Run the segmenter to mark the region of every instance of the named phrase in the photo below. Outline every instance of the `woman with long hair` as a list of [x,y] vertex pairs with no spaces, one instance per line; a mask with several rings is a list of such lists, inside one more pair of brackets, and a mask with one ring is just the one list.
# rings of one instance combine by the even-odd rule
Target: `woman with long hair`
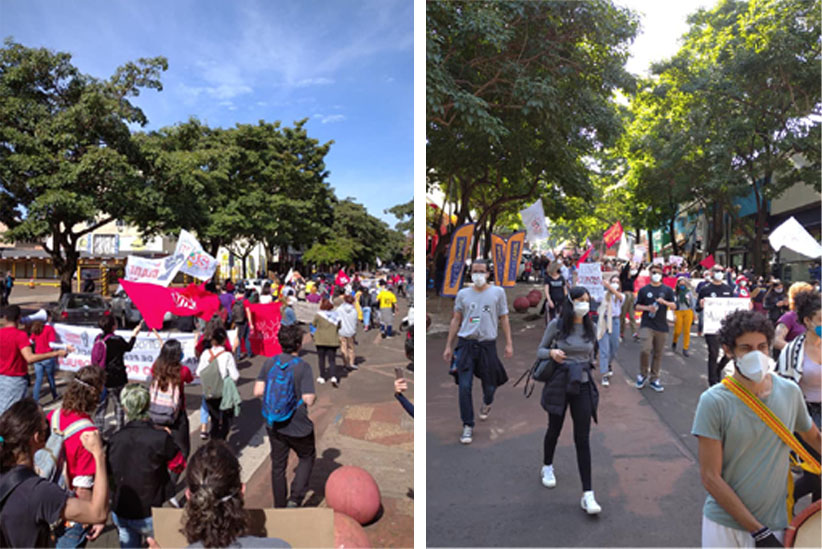
[[196,450],[189,463],[186,474],[187,487],[186,492],[187,501],[183,518],[182,532],[191,546],[200,545],[207,548],[218,547],[291,547],[288,543],[278,538],[257,538],[246,535],[248,524],[244,504],[245,485],[241,481],[241,466],[228,445],[224,441],[212,440]]
[[88,499],[74,496],[71,491],[38,476],[34,469],[34,453],[44,447],[49,435],[49,426],[43,411],[33,399],[25,398],[12,405],[0,418],[0,484],[12,488],[0,512],[0,547],[45,547],[51,545],[50,534],[51,525],[68,521],[80,523],[105,523],[108,512],[108,483],[106,473],[105,454],[98,430],[88,431],[78,437],[82,447],[93,459],[97,481]]
[[[318,384],[324,384],[328,379],[334,387],[338,387],[337,369],[335,358],[336,352],[340,345],[339,333],[340,319],[331,302],[325,298],[320,302],[320,307],[311,324],[315,329],[313,336],[318,355],[319,376],[316,380]],[[326,370],[326,360],[329,364]]]
[[566,409],[570,408],[574,426],[574,440],[583,491],[581,506],[588,514],[597,514],[602,510],[595,499],[591,479],[591,455],[589,437],[591,419],[596,420],[596,410],[598,402],[598,392],[593,376],[593,359],[597,342],[594,324],[590,316],[590,295],[584,287],[575,286],[569,292],[568,298],[563,301],[559,317],[551,321],[546,329],[537,351],[538,359],[551,359],[557,364],[552,376],[546,383],[542,391],[541,405],[548,414],[548,426],[544,439],[544,464],[541,470],[541,481],[544,486],[552,488],[557,484],[553,467],[554,454],[563,423]]
[[173,439],[183,453],[184,457],[188,457],[190,450],[190,441],[189,422],[186,410],[184,384],[193,382],[194,378],[189,368],[181,363],[183,352],[181,343],[175,339],[169,339],[163,345],[159,355],[152,367],[150,386],[149,390],[151,395],[161,392],[168,391],[170,387],[179,394],[179,408],[176,413],[176,417],[172,423],[168,425]]
[[795,282],[790,287],[788,291],[788,311],[781,315],[775,323],[775,333],[773,345],[775,351],[781,351],[786,345],[797,337],[805,332],[805,326],[798,318],[796,310],[796,300],[798,295],[805,292],[813,292],[813,286],[806,282]]

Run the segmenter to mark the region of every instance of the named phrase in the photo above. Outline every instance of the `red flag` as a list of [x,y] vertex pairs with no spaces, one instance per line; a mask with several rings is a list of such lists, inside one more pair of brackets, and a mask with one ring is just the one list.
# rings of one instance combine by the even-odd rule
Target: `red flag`
[[712,254],[702,260],[699,264],[707,269],[709,269],[713,267],[716,263]]
[[623,233],[623,229],[620,222],[618,221],[604,232],[604,240],[608,248],[619,241]]
[[577,263],[577,268],[587,259],[593,249],[593,247],[589,247],[586,251],[580,258]]
[[335,280],[335,284],[338,286],[344,286],[349,283],[349,279],[348,277],[345,273],[343,269],[340,269],[336,276]]
[[195,315],[208,321],[218,309],[220,304],[218,297],[193,284],[184,289],[168,288],[153,284],[133,282],[121,279],[120,283],[144,318],[147,326],[152,329],[162,329],[164,316],[168,311],[178,316],[190,316]]
[[249,337],[253,353],[263,355],[269,357],[273,357],[283,352],[278,340],[278,336],[281,320],[280,302],[274,302],[266,304],[252,304],[248,305],[252,318],[251,318],[254,328],[251,332]]

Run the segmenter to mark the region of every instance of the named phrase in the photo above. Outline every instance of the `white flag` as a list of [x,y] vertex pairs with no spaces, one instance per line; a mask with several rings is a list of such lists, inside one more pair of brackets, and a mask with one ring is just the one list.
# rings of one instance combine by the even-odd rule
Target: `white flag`
[[548,232],[543,208],[541,199],[537,199],[535,203],[520,212],[524,224],[526,228],[527,239],[532,242],[547,239],[549,235]]
[[185,230],[181,230],[174,256],[177,257],[182,256],[183,262],[180,271],[201,280],[208,280],[213,276],[218,264],[217,260],[209,254],[205,252],[201,245],[193,235]]
[[629,247],[626,236],[624,230],[620,238],[620,242],[617,254],[618,259],[626,261],[630,260],[630,252]]
[[127,261],[125,272],[125,279],[133,282],[148,283],[159,285],[166,287],[172,282],[183,263],[183,256],[175,255],[155,259],[129,255]]
[[774,250],[778,252],[783,246],[808,257],[817,258],[822,256],[822,247],[799,223],[796,219],[792,216],[769,234],[769,241]]
[[284,280],[284,283],[287,284],[291,281],[294,275],[294,271],[293,268],[290,268]]

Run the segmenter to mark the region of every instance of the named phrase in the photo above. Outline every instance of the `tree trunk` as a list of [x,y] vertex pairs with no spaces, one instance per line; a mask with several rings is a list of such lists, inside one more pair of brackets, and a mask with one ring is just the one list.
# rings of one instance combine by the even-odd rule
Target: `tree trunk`
[[72,277],[76,272],[79,255],[76,251],[66,249],[66,258],[60,257],[59,261],[54,261],[54,254],[61,254],[60,246],[56,246],[52,256],[54,265],[60,275],[60,296],[72,292]]
[[713,203],[711,214],[712,219],[709,225],[709,239],[707,246],[708,255],[713,255],[717,250],[722,238],[722,217],[723,211],[717,203]]
[[670,235],[672,247],[672,253],[675,255],[680,255],[678,246],[676,241],[675,222],[676,217],[672,217],[669,221],[669,225]]
[[649,262],[651,262],[652,263],[654,255],[653,234],[653,230],[651,229],[647,229],[648,237],[648,252]]

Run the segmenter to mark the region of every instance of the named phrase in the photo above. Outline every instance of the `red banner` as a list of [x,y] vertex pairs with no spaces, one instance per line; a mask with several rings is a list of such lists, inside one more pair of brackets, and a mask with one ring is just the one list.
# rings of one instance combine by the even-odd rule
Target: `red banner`
[[585,261],[588,257],[593,249],[593,247],[589,247],[579,259],[577,263],[577,268],[578,268],[580,264],[584,263]]
[[280,302],[274,302],[266,304],[249,304],[248,308],[251,314],[251,322],[254,328],[250,333],[249,337],[253,353],[269,357],[273,357],[281,353],[282,349],[278,340],[278,336],[281,320]]
[[184,289],[166,288],[155,284],[132,282],[120,278],[119,282],[143,317],[149,329],[162,330],[164,316],[168,311],[178,316],[190,316],[195,315],[208,321],[220,307],[219,297],[204,290],[204,283],[199,286],[192,283]]
[[335,281],[336,285],[342,287],[349,283],[349,279],[347,275],[345,273],[343,269],[340,269],[336,276]]
[[604,232],[604,240],[607,247],[610,248],[611,246],[619,241],[623,233],[623,229],[620,222],[618,221]]
[[702,266],[707,269],[711,269],[716,263],[712,254],[702,260],[699,264]]

